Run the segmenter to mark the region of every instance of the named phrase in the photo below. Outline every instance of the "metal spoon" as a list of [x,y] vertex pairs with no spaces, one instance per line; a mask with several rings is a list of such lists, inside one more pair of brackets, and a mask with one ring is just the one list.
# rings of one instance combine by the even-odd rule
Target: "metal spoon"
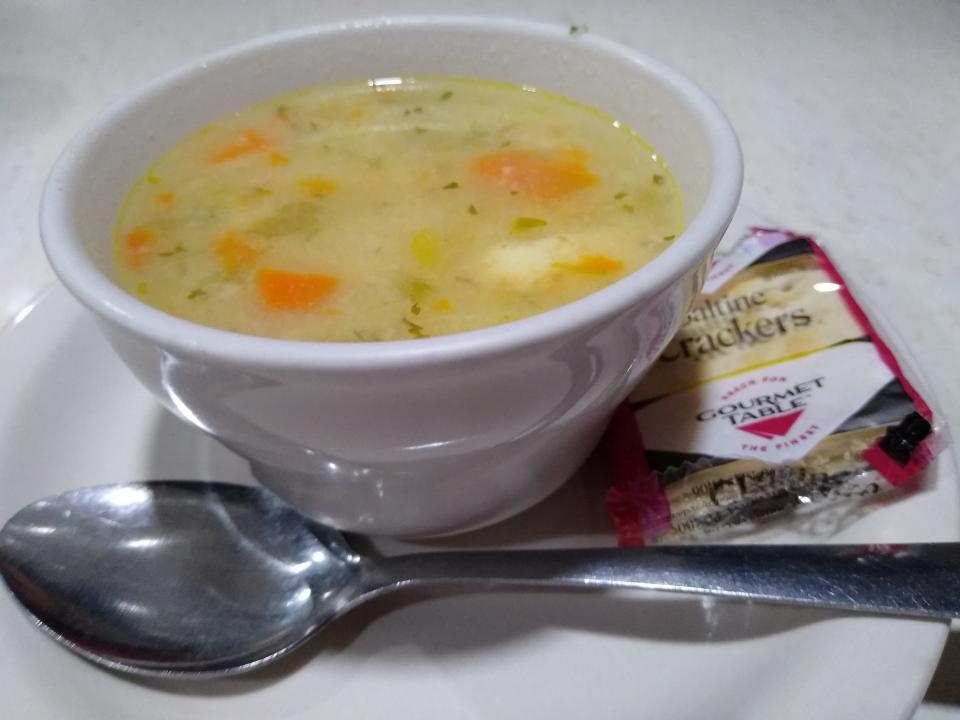
[[679,591],[866,612],[940,618],[960,616],[960,543],[883,546],[682,546],[629,550],[618,549],[442,552],[380,558],[358,556],[339,533],[305,518],[265,490],[226,484],[172,481],[110,485],[76,490],[32,504],[16,514],[0,532],[0,572],[13,593],[43,629],[74,652],[110,668],[142,674],[226,675],[255,669],[287,653],[349,609],[383,592],[425,583],[558,585],[584,587],[623,587]]

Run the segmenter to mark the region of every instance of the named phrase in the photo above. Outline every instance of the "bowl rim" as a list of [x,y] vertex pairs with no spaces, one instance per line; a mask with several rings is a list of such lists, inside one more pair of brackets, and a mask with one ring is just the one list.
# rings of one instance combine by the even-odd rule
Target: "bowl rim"
[[709,188],[702,208],[689,222],[679,237],[653,260],[622,279],[571,303],[508,323],[431,338],[372,342],[327,342],[290,340],[249,335],[210,327],[171,315],[140,301],[119,287],[96,266],[84,249],[71,224],[71,195],[80,183],[85,151],[130,109],[168,87],[189,82],[196,74],[278,45],[347,32],[371,32],[383,27],[420,27],[468,29],[473,28],[555,39],[570,35],[566,25],[502,17],[446,15],[402,15],[324,24],[273,33],[236,44],[181,66],[117,100],[88,122],[72,139],[55,162],[45,185],[40,206],[40,231],[47,258],[62,283],[87,308],[113,324],[166,349],[233,365],[302,369],[373,369],[411,367],[483,358],[547,342],[574,333],[628,311],[632,305],[663,290],[701,262],[729,224],[738,203],[742,185],[743,167],[739,143],[731,124],[714,100],[686,76],[633,48],[592,33],[578,35],[569,41],[592,46],[598,51],[622,57],[654,76],[680,96],[705,132],[713,161]]

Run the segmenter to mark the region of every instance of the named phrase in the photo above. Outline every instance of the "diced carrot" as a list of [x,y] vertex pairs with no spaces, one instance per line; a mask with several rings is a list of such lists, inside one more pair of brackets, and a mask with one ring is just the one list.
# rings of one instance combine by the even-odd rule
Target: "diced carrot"
[[288,156],[282,153],[278,152],[272,152],[269,157],[269,164],[272,166],[282,166],[287,165],[291,162]]
[[216,243],[214,249],[222,264],[225,271],[232,273],[249,266],[263,253],[262,249],[250,243],[238,234],[233,232],[227,232]]
[[257,273],[257,285],[262,300],[267,308],[274,310],[307,310],[330,294],[338,284],[337,278],[329,275],[296,273],[272,268],[264,268]]
[[236,159],[240,157],[267,149],[272,144],[270,140],[255,130],[251,129],[245,129],[240,134],[238,138],[219,149],[211,158],[212,164],[219,164]]
[[123,253],[124,261],[128,267],[139,269],[150,259],[157,239],[156,233],[152,230],[144,228],[136,228],[124,236],[123,243]]
[[568,150],[549,153],[530,150],[504,150],[476,157],[471,165],[471,170],[477,177],[515,192],[528,194],[541,199],[554,199],[596,184],[598,178],[586,167],[586,154],[578,150]]
[[618,272],[622,269],[624,264],[622,261],[602,255],[584,255],[579,257],[576,263],[552,263],[554,268],[587,274],[600,275],[610,274]]
[[307,177],[299,180],[297,184],[305,193],[314,196],[325,196],[333,193],[336,189],[336,183],[328,178],[320,177]]
[[154,197],[154,201],[158,206],[166,208],[172,207],[176,201],[176,194],[168,191],[159,193]]

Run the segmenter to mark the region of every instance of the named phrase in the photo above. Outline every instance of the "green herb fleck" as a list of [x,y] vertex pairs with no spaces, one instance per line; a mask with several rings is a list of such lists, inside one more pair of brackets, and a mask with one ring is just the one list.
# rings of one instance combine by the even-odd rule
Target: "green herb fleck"
[[415,304],[423,300],[429,293],[433,291],[433,287],[428,283],[418,278],[413,278],[403,284],[403,289],[410,297]]
[[416,316],[418,316],[419,315],[421,311],[421,307],[419,303],[413,303],[411,306],[411,313]]
[[453,181],[443,186],[442,189],[455,189],[459,188],[459,183],[455,181]]
[[207,296],[207,292],[200,288],[196,288],[187,295],[187,299],[192,300],[199,299]]
[[476,207],[472,204],[468,206],[468,213],[472,215],[477,215],[478,211]]
[[505,148],[511,145],[511,140],[507,139],[500,143],[499,147],[501,148]]
[[623,210],[628,213],[633,213],[635,209],[634,205],[628,204],[624,204],[622,207]]
[[654,184],[661,185],[665,184],[665,177],[660,174],[654,174],[652,179]]
[[614,195],[614,200],[619,200],[624,198],[629,194],[626,192],[619,192]]
[[464,138],[465,141],[474,144],[480,144],[484,142],[489,134],[489,131],[484,130],[474,126]]
[[[411,114],[411,110],[408,108],[409,109],[404,109],[403,114],[405,117],[410,115]],[[355,333],[357,332],[355,331],[354,331]]]
[[518,192],[517,190],[511,190],[510,193],[510,195],[515,196],[519,193]]
[[421,134],[427,132],[427,129],[423,127],[414,127],[414,132],[418,134]]
[[256,186],[253,188],[253,192],[258,195],[263,196],[271,195],[273,191],[265,187],[260,186]]
[[276,116],[280,119],[285,121],[289,119],[289,107],[284,105],[278,105],[276,108]]
[[146,179],[148,183],[153,185],[160,184],[162,180],[159,176],[153,175],[146,175]]
[[414,112],[420,114],[424,111],[423,110],[422,106],[415,106],[413,109]]
[[379,339],[373,334],[368,333],[355,329],[352,332],[359,342],[373,342]]
[[158,252],[157,255],[161,257],[169,257],[177,254],[186,251],[186,250],[182,245],[178,244],[171,250],[163,252]]
[[319,130],[319,127],[317,123],[313,121],[310,121],[309,124],[311,131],[315,132]]
[[548,223],[545,220],[533,217],[519,217],[515,219],[512,228],[513,232],[522,232],[534,228],[544,226]]
[[568,34],[572,36],[578,34],[581,30],[581,29],[578,25],[572,24],[571,23],[568,30]]
[[136,291],[138,295],[145,296],[148,292],[149,288],[146,282],[139,282],[136,287]]
[[428,337],[428,335],[424,332],[424,328],[420,325],[404,317],[403,321],[407,328],[408,332],[413,338],[420,339]]
[[440,101],[445,101],[449,99],[453,96],[453,92],[449,90],[443,92],[440,96]]
[[674,234],[670,235],[664,236],[663,240],[668,242],[674,240],[677,236]]

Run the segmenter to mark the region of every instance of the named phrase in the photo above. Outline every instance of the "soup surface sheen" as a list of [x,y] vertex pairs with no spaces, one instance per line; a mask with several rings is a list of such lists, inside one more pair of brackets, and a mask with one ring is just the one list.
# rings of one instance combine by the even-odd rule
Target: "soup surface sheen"
[[682,205],[676,183],[652,149],[628,129],[594,109],[550,93],[500,82],[448,77],[390,78],[310,88],[239,110],[185,138],[157,160],[131,190],[120,212],[114,243],[118,279],[126,290],[161,310],[195,322],[242,333],[308,341],[369,341],[411,339],[453,333],[509,322],[574,301],[633,272],[666,248],[682,229]]

